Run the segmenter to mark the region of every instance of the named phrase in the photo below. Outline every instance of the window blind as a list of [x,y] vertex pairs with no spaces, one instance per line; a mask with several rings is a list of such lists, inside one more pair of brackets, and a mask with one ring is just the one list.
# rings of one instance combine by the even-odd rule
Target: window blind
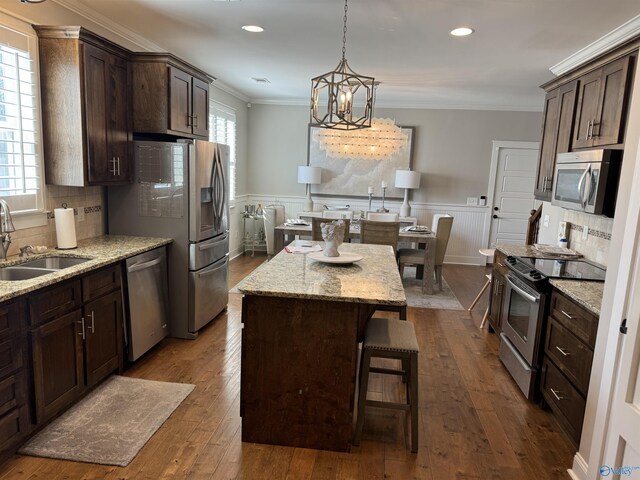
[[235,200],[236,190],[236,142],[237,138],[236,127],[236,115],[234,109],[225,105],[219,103],[212,100],[210,103],[210,140],[214,142],[225,144],[230,147],[230,158],[229,175],[230,193],[229,191],[230,205]]
[[42,210],[41,173],[40,157],[38,153],[37,112],[37,88],[31,47],[33,43],[29,37],[0,24],[0,197],[5,199],[13,212]]

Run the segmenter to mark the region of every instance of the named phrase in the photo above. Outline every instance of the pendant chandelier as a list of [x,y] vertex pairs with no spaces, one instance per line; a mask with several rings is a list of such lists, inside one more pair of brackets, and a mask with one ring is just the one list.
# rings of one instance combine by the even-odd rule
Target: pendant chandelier
[[321,150],[325,151],[327,155],[334,158],[366,160],[388,160],[408,144],[408,135],[390,119],[376,118],[374,117],[370,128],[362,130],[340,131],[325,129],[312,129],[312,141],[316,142]]
[[311,100],[311,126],[333,129],[347,130],[370,128],[373,114],[374,92],[374,78],[357,74],[349,67],[346,58],[347,13],[348,9],[347,0],[345,0],[344,15],[342,58],[335,70],[319,76],[312,79]]

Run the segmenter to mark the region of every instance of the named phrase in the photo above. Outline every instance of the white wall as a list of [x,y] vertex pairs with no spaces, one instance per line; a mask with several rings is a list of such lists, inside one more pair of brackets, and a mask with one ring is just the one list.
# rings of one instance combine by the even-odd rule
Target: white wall
[[[412,197],[416,202],[459,205],[465,204],[467,196],[479,196],[487,193],[492,140],[539,141],[541,121],[541,114],[536,112],[517,112],[409,109],[381,109],[375,110],[375,116],[393,118],[399,126],[416,126],[416,133],[413,168],[424,173],[421,189],[412,193]],[[253,104],[249,112],[249,128],[250,132],[249,151],[248,191],[253,194],[304,195],[304,186],[296,183],[296,166],[307,162],[308,121],[309,109],[305,106],[281,106]]]

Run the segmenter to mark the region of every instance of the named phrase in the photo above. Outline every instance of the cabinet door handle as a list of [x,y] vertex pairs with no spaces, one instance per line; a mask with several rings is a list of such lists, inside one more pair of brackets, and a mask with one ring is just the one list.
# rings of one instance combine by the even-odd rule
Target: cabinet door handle
[[186,126],[191,126],[191,119],[192,117],[190,115],[186,114],[185,117]]
[[587,127],[585,138],[584,141],[589,140],[589,134],[591,127],[591,125],[592,121],[590,120]]
[[549,389],[556,398],[559,401],[565,398],[565,397],[560,396],[557,394],[562,392],[555,393],[557,392],[552,388]]
[[558,346],[556,346],[556,348],[563,356],[567,356],[572,355],[569,353],[565,351],[567,350]]
[[569,314],[563,310],[561,310],[561,313],[569,319],[573,319],[573,317]]
[[598,123],[600,122],[596,122],[594,119],[591,124],[590,139],[592,139],[597,136],[599,135],[595,134],[595,126],[600,124]]
[[76,323],[82,324],[81,325],[81,329],[82,329],[80,333],[77,334],[81,336],[84,341],[86,339],[85,334],[85,321],[84,317],[81,317],[81,321]]
[[591,139],[593,138],[593,134],[594,120],[593,120],[589,122],[589,124],[587,132],[587,139]]
[[117,176],[120,176],[120,158],[119,156],[115,158],[117,158]]
[[112,158],[110,161],[111,164],[112,162],[112,168],[110,169],[110,173],[112,173],[115,177],[116,173],[116,157],[112,157]]
[[198,116],[196,115],[195,114],[192,118],[192,126],[195,128],[199,127],[198,126],[198,121],[197,123]]
[[90,315],[91,321],[91,326],[86,326],[88,327],[86,328],[91,330],[91,333],[95,333],[94,316],[94,311],[91,311]]
[[544,176],[543,179],[543,186],[542,191],[545,192],[546,192],[547,178],[547,176]]

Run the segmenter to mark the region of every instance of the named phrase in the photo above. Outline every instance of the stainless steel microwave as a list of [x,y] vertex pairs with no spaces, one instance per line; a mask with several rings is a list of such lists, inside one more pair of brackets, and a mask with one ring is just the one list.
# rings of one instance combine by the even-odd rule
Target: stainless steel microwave
[[561,153],[557,155],[555,169],[551,204],[588,213],[613,217],[615,208],[621,165],[622,151],[598,149],[578,152]]

